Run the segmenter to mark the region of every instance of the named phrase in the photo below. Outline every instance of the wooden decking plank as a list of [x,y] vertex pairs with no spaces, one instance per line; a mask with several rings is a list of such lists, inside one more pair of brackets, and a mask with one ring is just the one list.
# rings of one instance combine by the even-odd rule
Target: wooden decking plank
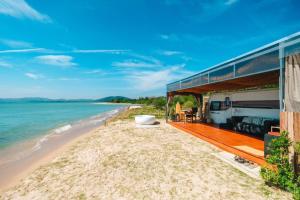
[[264,149],[264,143],[262,140],[245,135],[236,133],[232,131],[220,129],[209,125],[204,124],[192,123],[174,122],[170,122],[171,125],[179,129],[189,133],[216,146],[224,150],[239,156],[256,163],[260,165],[265,165],[266,163],[263,157],[255,155],[249,153],[236,148],[234,146],[246,145],[255,149],[263,151]]

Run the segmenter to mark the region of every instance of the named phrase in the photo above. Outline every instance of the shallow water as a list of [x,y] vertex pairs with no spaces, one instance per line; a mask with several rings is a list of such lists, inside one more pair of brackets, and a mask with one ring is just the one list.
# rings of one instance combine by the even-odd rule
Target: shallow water
[[58,133],[66,131],[72,127],[72,123],[78,122],[80,120],[122,107],[119,105],[112,105],[98,104],[90,102],[25,102],[6,102],[8,103],[0,102],[0,150],[21,142],[36,138],[47,134],[51,131]]
[[28,169],[35,163],[37,163],[48,155],[74,139],[91,131],[103,124],[109,118],[126,109],[127,105],[85,103],[5,103],[0,103],[0,135],[1,139],[0,158],[0,188],[7,186],[21,174]]

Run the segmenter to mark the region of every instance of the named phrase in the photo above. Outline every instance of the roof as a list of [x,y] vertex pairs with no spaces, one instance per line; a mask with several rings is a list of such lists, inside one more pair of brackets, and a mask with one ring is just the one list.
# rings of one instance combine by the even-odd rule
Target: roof
[[247,76],[254,75],[271,71],[278,70],[280,67],[280,58],[300,51],[300,32],[298,32],[293,34],[248,52],[213,66],[206,69],[196,74],[186,78],[167,84],[167,92],[175,91],[210,84]]

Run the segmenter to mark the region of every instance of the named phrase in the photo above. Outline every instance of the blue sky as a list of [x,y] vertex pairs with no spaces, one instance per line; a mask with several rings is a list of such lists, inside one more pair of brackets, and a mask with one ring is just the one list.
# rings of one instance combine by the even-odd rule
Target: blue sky
[[298,0],[203,0],[129,0],[125,1],[107,0],[25,0],[0,0],[0,97],[26,97],[33,96],[55,98],[97,98],[112,95],[121,95],[131,97],[164,95],[166,83],[191,75],[213,65],[293,33],[300,30],[300,13],[298,9],[300,5]]

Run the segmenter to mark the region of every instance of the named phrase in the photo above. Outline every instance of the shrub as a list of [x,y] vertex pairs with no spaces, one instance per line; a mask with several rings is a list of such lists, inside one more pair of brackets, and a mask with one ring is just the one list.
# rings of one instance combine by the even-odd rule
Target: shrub
[[194,103],[191,101],[187,101],[183,104],[183,108],[186,109],[192,109],[190,108],[194,107]]
[[[260,173],[262,177],[268,185],[276,186],[282,189],[293,193],[294,199],[300,200],[300,186],[299,188],[300,179],[296,177],[292,164],[289,161],[289,148],[292,144],[288,136],[288,132],[283,131],[279,137],[271,141],[270,148],[270,152],[266,159],[270,166],[262,168]],[[273,165],[275,167],[269,167]]]
[[164,109],[166,105],[166,101],[165,97],[159,97],[154,99],[153,98],[152,104],[155,108],[163,110]]
[[300,154],[300,142],[296,142],[294,146],[294,149],[297,154]]

